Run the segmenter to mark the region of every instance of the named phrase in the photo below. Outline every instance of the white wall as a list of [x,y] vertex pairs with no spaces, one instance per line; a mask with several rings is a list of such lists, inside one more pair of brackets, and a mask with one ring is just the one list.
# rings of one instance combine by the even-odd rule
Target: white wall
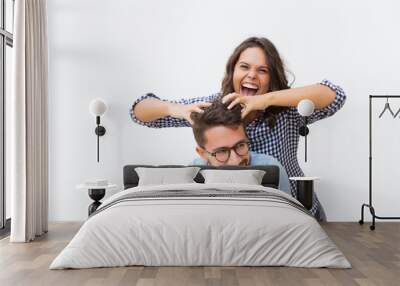
[[[168,163],[185,164],[194,157],[194,142],[189,127],[159,130],[145,128],[132,123],[128,111],[133,100],[146,92],[152,92],[166,99],[207,95],[219,90],[226,60],[236,45],[249,36],[265,36],[273,41],[281,53],[288,67],[296,76],[295,86],[311,84],[327,78],[344,88],[348,97],[345,106],[334,117],[320,121],[310,126],[309,151],[309,162],[304,164],[302,144],[299,150],[299,159],[306,174],[320,176],[316,189],[330,221],[353,221],[359,219],[360,204],[368,199],[368,95],[372,93],[400,93],[399,69],[400,65],[398,28],[400,24],[398,13],[400,6],[397,1],[230,1],[193,1],[54,0],[48,1],[50,64],[50,214],[50,220],[82,220],[86,218],[89,199],[86,192],[76,190],[74,186],[88,178],[103,177],[122,186],[122,168],[124,164],[135,163],[163,164]],[[382,119],[375,124],[379,127],[376,144],[380,161],[376,161],[375,198],[378,215],[399,215],[398,203],[400,195],[395,178],[400,173],[396,160],[400,159],[398,127],[400,120]],[[96,162],[95,120],[88,112],[89,103],[95,96],[107,100],[109,108],[102,121],[108,133],[101,139],[101,163]],[[377,101],[375,115],[383,108],[384,102]],[[400,100],[392,106],[400,108]]]

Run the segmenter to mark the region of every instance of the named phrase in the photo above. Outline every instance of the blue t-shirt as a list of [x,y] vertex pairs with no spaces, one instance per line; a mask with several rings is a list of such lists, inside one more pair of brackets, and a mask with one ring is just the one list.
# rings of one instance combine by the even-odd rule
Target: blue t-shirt
[[[272,156],[267,155],[265,154],[261,154],[253,152],[250,152],[250,165],[254,166],[261,165],[274,165],[278,166],[280,171],[279,174],[280,174],[279,181],[279,189],[290,195],[291,196],[289,179],[287,173],[285,169],[280,163],[279,161]],[[207,162],[202,159],[199,157],[194,160],[192,164],[195,165],[207,165]]]

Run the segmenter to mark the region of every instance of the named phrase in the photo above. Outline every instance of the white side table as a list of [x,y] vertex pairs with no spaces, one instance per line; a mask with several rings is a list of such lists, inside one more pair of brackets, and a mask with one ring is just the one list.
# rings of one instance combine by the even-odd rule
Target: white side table
[[310,210],[312,207],[312,198],[314,187],[314,182],[315,180],[319,180],[319,177],[291,177],[288,179],[296,181],[297,187],[297,200],[301,202],[304,206],[306,209]]
[[109,184],[105,186],[97,186],[82,184],[80,184],[75,187],[78,189],[83,189],[88,190],[88,194],[90,198],[95,201],[88,207],[88,216],[90,216],[101,204],[100,200],[105,196],[106,190],[115,188],[118,186],[115,184]]

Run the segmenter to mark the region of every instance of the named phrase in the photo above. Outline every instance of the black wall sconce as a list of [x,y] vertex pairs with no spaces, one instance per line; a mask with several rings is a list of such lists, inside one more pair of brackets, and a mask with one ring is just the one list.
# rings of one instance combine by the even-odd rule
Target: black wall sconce
[[307,99],[303,99],[298,103],[297,108],[298,111],[301,116],[305,117],[304,120],[304,125],[300,126],[299,131],[300,135],[305,137],[305,162],[307,162],[307,135],[309,134],[309,130],[307,126],[307,117],[311,115],[314,111],[315,107],[314,103],[311,100]]
[[89,109],[91,114],[96,117],[96,123],[97,127],[95,129],[95,133],[97,136],[97,162],[99,162],[99,137],[105,135],[106,131],[104,127],[100,125],[100,117],[106,112],[107,108],[107,106],[102,99],[98,98],[96,99],[95,99],[90,102]]

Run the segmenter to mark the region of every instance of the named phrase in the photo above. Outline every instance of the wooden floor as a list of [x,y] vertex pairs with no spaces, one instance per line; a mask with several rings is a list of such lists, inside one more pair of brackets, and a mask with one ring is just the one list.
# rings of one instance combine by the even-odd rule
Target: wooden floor
[[80,227],[81,223],[52,223],[48,234],[32,243],[24,244],[10,244],[8,238],[0,241],[0,286],[35,285],[66,285],[70,286],[81,285],[165,285],[169,286],[190,285],[291,285],[382,285],[386,286],[395,285],[400,285],[400,223],[390,222],[379,222],[375,231],[370,231],[368,224],[361,226],[357,223],[325,223],[323,227],[349,260],[354,268],[348,270],[334,269],[314,269],[279,267],[129,267],[76,270],[48,270],[49,265],[55,257],[66,245]]

